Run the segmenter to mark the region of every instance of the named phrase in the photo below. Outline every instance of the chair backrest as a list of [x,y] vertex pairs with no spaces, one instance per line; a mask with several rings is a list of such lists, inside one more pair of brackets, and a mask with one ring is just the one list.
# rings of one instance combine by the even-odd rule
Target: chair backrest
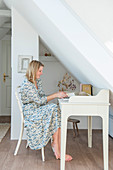
[[21,98],[21,94],[20,90],[21,86],[17,86],[15,93],[15,94],[19,108],[21,116],[22,123],[24,123],[24,117],[22,109],[22,105]]

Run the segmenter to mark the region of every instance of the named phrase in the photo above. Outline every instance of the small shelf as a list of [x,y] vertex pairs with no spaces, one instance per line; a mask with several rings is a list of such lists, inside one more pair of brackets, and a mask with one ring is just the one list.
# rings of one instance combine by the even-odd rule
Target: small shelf
[[53,56],[39,56],[39,60],[43,62],[43,61],[46,62],[58,62],[58,60]]

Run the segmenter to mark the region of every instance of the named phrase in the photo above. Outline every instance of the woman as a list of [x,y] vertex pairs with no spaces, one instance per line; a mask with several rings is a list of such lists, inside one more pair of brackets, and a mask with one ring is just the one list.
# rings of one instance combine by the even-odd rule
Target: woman
[[[21,87],[21,98],[23,105],[23,110],[25,118],[25,126],[27,130],[27,136],[28,144],[30,148],[36,150],[36,149],[40,149],[45,146],[46,146],[50,139],[52,139],[52,141],[51,145],[53,149],[56,159],[60,159],[60,147],[61,119],[61,115],[60,110],[56,104],[46,104],[51,100],[57,98],[62,98],[67,96],[65,92],[58,92],[48,96],[45,96],[45,95],[42,89],[42,83],[40,77],[43,73],[43,69],[44,65],[41,62],[34,60],[30,62],[30,63],[26,73],[26,78],[23,83]],[[70,155],[66,155],[64,160],[69,161],[73,159]]]

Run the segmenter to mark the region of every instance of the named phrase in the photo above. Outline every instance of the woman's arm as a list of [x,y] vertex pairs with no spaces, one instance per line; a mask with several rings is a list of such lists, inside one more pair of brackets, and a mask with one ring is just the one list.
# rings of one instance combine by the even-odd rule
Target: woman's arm
[[23,104],[28,103],[34,102],[38,104],[38,105],[42,105],[45,104],[50,101],[56,98],[60,98],[67,97],[66,92],[60,91],[62,92],[58,92],[48,96],[42,95],[40,93],[41,90],[39,89],[39,92],[35,87],[35,85],[27,81],[28,82],[23,83],[23,85],[21,87],[21,99],[23,103]]
[[48,102],[56,98],[61,98],[68,97],[66,93],[67,92],[60,91],[62,92],[58,92],[51,95],[47,96],[47,102]]

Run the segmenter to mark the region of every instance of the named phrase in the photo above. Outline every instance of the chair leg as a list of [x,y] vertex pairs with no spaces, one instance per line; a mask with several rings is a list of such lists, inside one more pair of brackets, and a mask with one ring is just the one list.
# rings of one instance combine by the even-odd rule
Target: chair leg
[[26,148],[28,148],[29,145],[28,142],[27,140]]
[[23,123],[21,127],[19,139],[15,150],[14,155],[17,155],[21,142],[23,134],[24,127]]
[[74,139],[76,136],[75,129],[75,125],[73,121],[73,135]]
[[79,135],[79,131],[78,128],[77,123],[75,123],[77,132],[78,136]]
[[42,160],[44,163],[45,159],[44,148],[43,146],[41,150],[42,154]]

